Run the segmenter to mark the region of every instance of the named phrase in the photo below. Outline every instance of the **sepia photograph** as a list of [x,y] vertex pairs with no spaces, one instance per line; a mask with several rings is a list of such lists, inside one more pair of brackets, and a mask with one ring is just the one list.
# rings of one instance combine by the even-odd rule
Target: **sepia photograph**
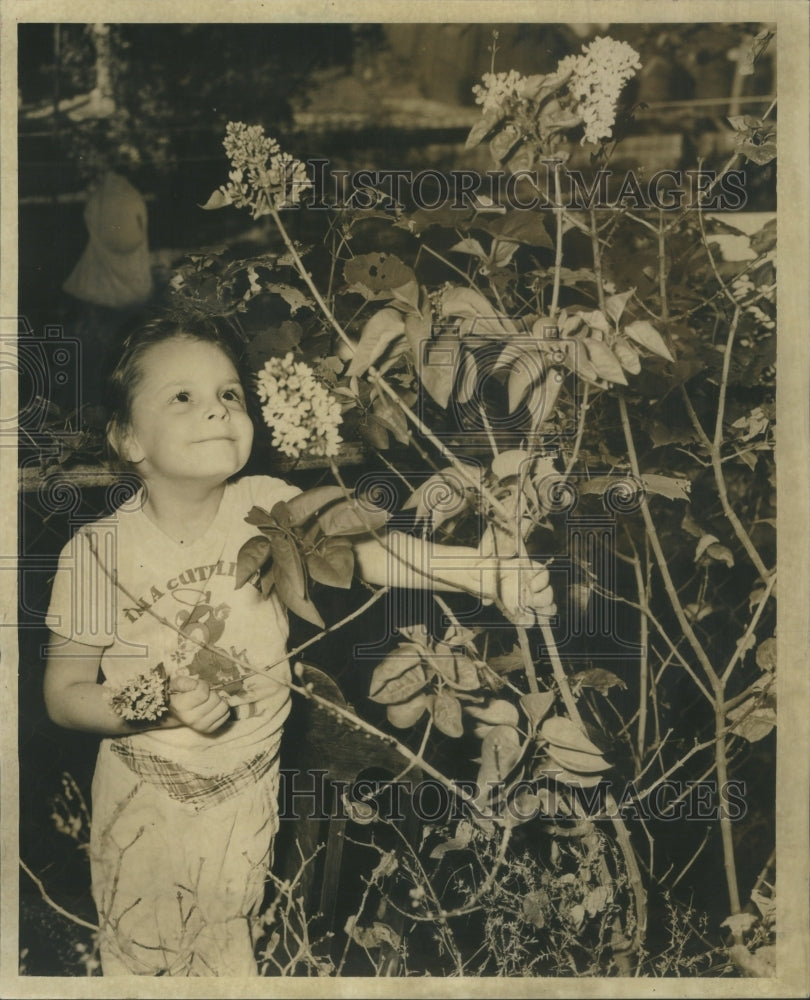
[[404,983],[424,996],[806,996],[808,989],[808,653],[810,646],[808,563],[808,8],[797,2],[639,3],[376,5],[297,6],[79,5],[71,16],[49,4],[4,2],[2,32],[2,570],[2,996],[398,996]]

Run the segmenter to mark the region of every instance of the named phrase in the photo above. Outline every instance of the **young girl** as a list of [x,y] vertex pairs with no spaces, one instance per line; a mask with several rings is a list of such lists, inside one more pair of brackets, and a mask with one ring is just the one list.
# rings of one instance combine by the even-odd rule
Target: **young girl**
[[[52,637],[45,678],[45,701],[52,720],[62,726],[99,733],[102,738],[92,788],[93,819],[90,851],[93,892],[99,916],[103,974],[256,976],[251,926],[262,900],[277,818],[278,747],[290,700],[290,671],[284,659],[288,628],[285,612],[274,595],[265,600],[257,586],[234,587],[236,560],[241,545],[256,532],[244,517],[253,505],[269,508],[299,492],[281,480],[260,475],[233,481],[248,459],[254,434],[235,352],[214,321],[164,316],[128,338],[110,380],[115,409],[107,430],[111,447],[139,475],[143,488],[112,515],[80,528],[61,555],[48,614]],[[524,615],[553,612],[546,570],[494,572],[481,561],[482,594],[518,611],[521,576]],[[150,722],[127,722],[115,711],[110,695],[161,662],[170,679],[168,711]],[[429,581],[370,535],[355,543],[357,572],[370,583],[420,587]],[[441,567],[442,588],[474,588],[477,552],[459,547],[421,546],[421,558],[454,555],[460,569]]]

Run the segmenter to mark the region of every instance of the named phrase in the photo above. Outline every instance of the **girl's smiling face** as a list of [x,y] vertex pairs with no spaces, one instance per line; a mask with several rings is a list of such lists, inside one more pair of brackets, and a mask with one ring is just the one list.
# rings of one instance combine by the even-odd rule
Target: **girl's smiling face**
[[139,361],[139,378],[133,394],[130,424],[123,437],[121,450],[129,461],[138,465],[139,474],[146,481],[185,481],[219,485],[242,468],[248,459],[253,439],[253,426],[245,406],[245,394],[237,372],[228,356],[215,344],[185,336],[178,336],[151,346]]

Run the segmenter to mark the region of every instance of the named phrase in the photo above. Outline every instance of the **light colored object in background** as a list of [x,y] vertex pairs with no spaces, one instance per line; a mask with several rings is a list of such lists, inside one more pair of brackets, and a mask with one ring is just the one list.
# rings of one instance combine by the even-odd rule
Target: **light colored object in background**
[[147,301],[153,290],[147,235],[147,208],[143,197],[126,179],[108,171],[87,200],[84,216],[89,233],[89,242],[73,271],[63,285],[63,289],[74,297],[93,304],[111,307],[127,307]]

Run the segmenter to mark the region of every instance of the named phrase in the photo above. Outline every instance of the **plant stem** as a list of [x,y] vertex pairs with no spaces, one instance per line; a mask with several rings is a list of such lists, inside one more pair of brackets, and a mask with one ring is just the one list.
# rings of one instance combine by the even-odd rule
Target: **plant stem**
[[551,319],[555,319],[558,309],[563,253],[562,241],[563,237],[563,208],[560,189],[560,162],[555,160],[554,165],[554,185],[555,195],[554,212],[556,223],[555,252],[554,275],[551,304],[549,312]]
[[100,931],[98,925],[93,924],[75,915],[63,908],[53,900],[47,892],[42,881],[32,872],[22,859],[19,859],[19,864],[22,869],[34,883],[37,887],[44,901],[57,913],[76,924],[94,932]]
[[[649,510],[646,496],[641,499],[641,511],[645,526],[669,600],[681,628],[704,671],[713,689],[718,680],[717,676],[709,659],[686,616],[672,579],[656,528]],[[641,475],[625,398],[620,395],[619,400],[620,417],[633,475],[640,480]]]

